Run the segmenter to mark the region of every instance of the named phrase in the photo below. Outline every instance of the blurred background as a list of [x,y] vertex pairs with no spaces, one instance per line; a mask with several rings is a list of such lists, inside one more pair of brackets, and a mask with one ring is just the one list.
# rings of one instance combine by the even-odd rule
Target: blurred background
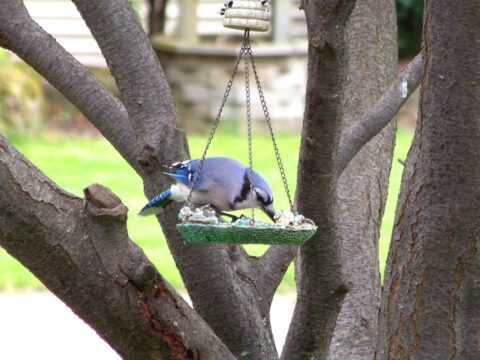
[[[112,189],[130,209],[128,225],[131,238],[141,246],[167,280],[181,290],[183,284],[155,219],[134,217],[145,202],[141,180],[117,153],[67,100],[29,67],[6,50],[0,49],[0,134],[7,137],[24,155],[65,190],[82,197],[82,189],[93,183],[100,183]],[[149,33],[172,90],[179,112],[181,125],[187,130],[192,157],[200,156],[206,141],[206,134],[216,114],[241,43],[242,32],[224,28],[218,12],[223,5],[221,0],[130,0],[131,4],[145,30]],[[306,79],[307,48],[304,15],[297,0],[271,0],[273,21],[270,32],[252,34],[253,50],[291,189],[295,189],[295,182]],[[103,84],[117,94],[115,85],[99,49],[72,2],[65,0],[24,0],[32,17],[64,47],[95,74]],[[208,155],[233,156],[244,162],[248,162],[243,79],[239,73],[223,114],[219,129]],[[398,116],[399,127],[390,184],[389,196],[381,231],[380,258],[382,275],[387,253],[402,169],[397,159],[405,159],[410,144],[417,115],[418,92],[411,97]],[[19,303],[18,293],[36,303],[42,303],[44,287],[20,264],[0,248],[0,295],[0,310],[0,324],[4,323],[10,312],[9,307]],[[252,113],[254,121],[254,167],[269,180],[276,195],[276,209],[288,208],[275,162],[271,142],[266,132],[262,111],[256,92],[252,90]],[[399,71],[419,51],[422,25],[423,0],[397,0],[399,59]],[[292,309],[295,297],[293,271],[290,267],[279,291]],[[249,245],[248,252],[260,255],[266,247]],[[30,357],[21,355],[6,357],[0,353],[0,358],[24,359]],[[115,358],[115,353],[100,358]],[[9,346],[18,349],[13,341]]]

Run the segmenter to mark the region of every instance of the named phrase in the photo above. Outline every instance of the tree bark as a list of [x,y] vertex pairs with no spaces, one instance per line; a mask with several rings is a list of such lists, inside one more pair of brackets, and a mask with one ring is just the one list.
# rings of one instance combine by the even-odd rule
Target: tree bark
[[[380,226],[387,196],[389,176],[394,144],[395,124],[391,122],[386,128],[363,147],[339,178],[336,191],[337,211],[336,218],[342,255],[346,263],[346,271],[352,284],[351,291],[347,294],[337,321],[330,349],[329,359],[342,360],[346,359],[367,360],[374,358],[380,301],[380,282],[378,258],[378,243]],[[345,27],[345,35],[348,40],[346,54],[348,61],[347,74],[349,80],[345,85],[342,107],[343,123],[342,140],[351,126],[355,126],[362,118],[361,113],[368,113],[387,89],[395,77],[397,66],[397,52],[395,2],[391,0],[358,1]],[[390,115],[383,114],[382,120],[390,121]]]
[[343,273],[344,262],[339,251],[340,245],[335,223],[335,190],[337,177],[335,171],[335,155],[340,136],[342,113],[341,109],[348,64],[346,39],[344,35],[345,24],[349,19],[356,1],[304,1],[302,5],[306,13],[309,43],[308,78],[306,96],[306,107],[303,126],[298,173],[297,198],[299,212],[314,220],[318,227],[317,234],[299,249],[296,260],[297,302],[282,354],[282,359],[326,359],[337,316],[349,285]]
[[480,3],[475,0],[458,1],[426,0],[425,4],[424,45],[424,76],[422,81],[419,119],[413,143],[406,163],[387,269],[381,310],[380,339],[376,359],[480,359],[480,308],[478,304],[480,293],[480,200],[480,58]]

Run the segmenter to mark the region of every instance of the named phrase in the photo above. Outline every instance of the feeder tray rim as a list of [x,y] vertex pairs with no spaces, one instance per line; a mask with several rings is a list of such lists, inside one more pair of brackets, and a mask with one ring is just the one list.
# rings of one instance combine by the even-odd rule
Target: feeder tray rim
[[177,228],[187,243],[198,244],[256,244],[279,245],[301,245],[310,239],[316,232],[316,227],[306,228],[298,228],[298,229],[270,226],[263,226],[259,228],[251,226],[235,226],[231,224],[216,225],[210,224],[188,223],[178,223]]
[[192,221],[186,220],[177,224],[177,226],[188,225],[193,225],[198,226],[215,228],[222,229],[233,229],[237,228],[242,230],[249,229],[256,230],[254,229],[269,230],[277,230],[297,232],[304,231],[308,231],[317,230],[317,225],[311,225],[308,227],[297,227],[289,225],[271,224],[260,221],[256,221],[252,226],[251,224],[245,225],[240,225],[233,222],[221,222],[217,224],[205,223],[197,221]]

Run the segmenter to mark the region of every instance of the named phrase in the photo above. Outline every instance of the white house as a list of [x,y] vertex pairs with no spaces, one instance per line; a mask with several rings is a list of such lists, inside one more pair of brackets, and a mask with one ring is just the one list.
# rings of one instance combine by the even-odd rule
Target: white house
[[[25,4],[31,15],[44,29],[56,38],[58,42],[77,58],[82,63],[89,66],[107,66],[100,51],[88,28],[71,0],[24,0]],[[207,35],[235,33],[233,31],[222,27],[222,19],[218,12],[222,6],[224,0],[169,0],[167,10],[166,35],[173,35],[178,32],[181,25],[182,8],[187,11],[192,8],[192,4],[196,3],[197,20],[195,26],[196,32],[201,35]],[[286,36],[293,37],[304,37],[306,32],[303,11],[298,10],[298,0],[272,0],[274,7],[274,17],[277,10],[282,13],[289,12],[291,17],[282,16],[282,21],[274,21],[274,41],[284,41]],[[146,28],[147,24],[148,9],[147,0],[129,0]],[[287,23],[283,20],[286,18],[290,19]]]
[[[24,2],[33,19],[39,23],[44,29],[57,39],[62,46],[84,64],[89,66],[102,67],[106,65],[100,50],[72,1],[68,0],[25,0]],[[145,0],[132,0],[131,2],[145,24],[148,8]]]

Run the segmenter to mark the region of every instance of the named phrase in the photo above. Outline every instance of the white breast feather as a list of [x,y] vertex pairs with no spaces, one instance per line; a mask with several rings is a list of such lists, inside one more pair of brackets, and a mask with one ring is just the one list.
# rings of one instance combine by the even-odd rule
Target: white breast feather
[[171,191],[171,199],[175,201],[175,202],[179,202],[186,201],[188,198],[190,191],[190,190],[186,185],[178,183],[172,185],[170,189]]
[[238,202],[234,204],[234,209],[237,210],[245,209],[250,208],[258,208],[259,206],[259,204],[257,200],[255,195],[250,192],[249,193],[246,199],[241,202]]

